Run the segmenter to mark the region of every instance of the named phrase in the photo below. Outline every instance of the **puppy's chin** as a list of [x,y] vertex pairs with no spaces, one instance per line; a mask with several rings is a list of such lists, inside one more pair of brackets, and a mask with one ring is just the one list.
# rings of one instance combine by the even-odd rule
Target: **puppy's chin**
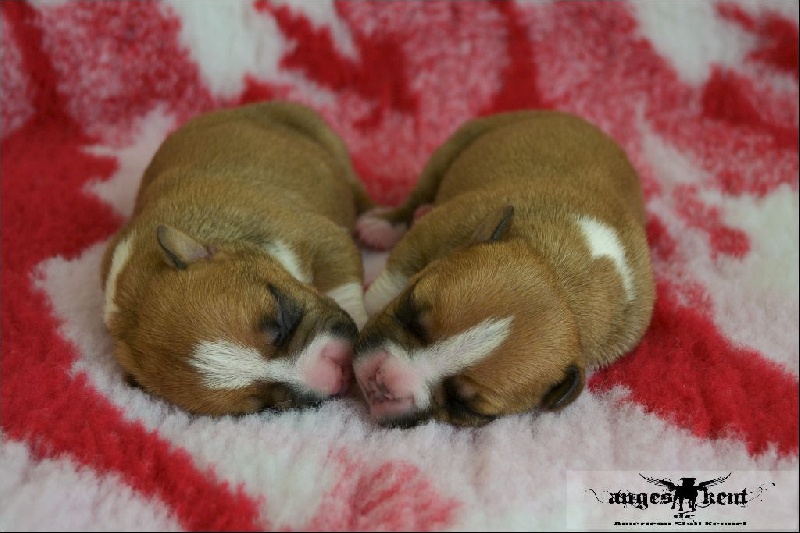
[[146,386],[136,385],[140,390],[176,406],[189,413],[200,416],[243,416],[263,412],[279,412],[317,408],[325,401],[333,397],[308,390],[299,390],[291,385],[280,383],[263,383],[236,390],[211,390],[199,387],[191,389],[184,387],[174,395],[170,392],[151,393]]
[[380,402],[367,402],[368,407],[371,418],[383,427],[406,429],[434,421],[450,424],[459,427],[481,427],[492,421],[497,417],[482,416],[472,413],[458,407],[447,405],[443,407],[432,407],[420,410],[415,408],[411,399]]
[[456,416],[446,411],[434,411],[428,410],[411,413],[407,413],[398,417],[377,418],[373,417],[379,425],[389,428],[407,429],[433,422],[439,422],[449,424],[458,427],[481,427],[491,422],[494,418],[481,418]]
[[297,388],[285,383],[266,383],[261,386],[259,393],[254,399],[259,400],[259,406],[255,411],[281,411],[297,409],[309,407],[313,408],[318,406],[327,398],[323,395],[308,391],[298,390]]
[[415,420],[422,420],[426,417],[423,411],[417,411],[413,398],[401,398],[397,399],[375,400],[374,399],[368,400],[369,413],[372,418],[382,425],[401,425],[405,426],[414,425]]
[[407,429],[422,425],[437,419],[434,415],[434,410],[408,410],[391,414],[390,411],[381,408],[375,409],[373,405],[369,405],[370,417],[374,420],[381,426],[388,428]]

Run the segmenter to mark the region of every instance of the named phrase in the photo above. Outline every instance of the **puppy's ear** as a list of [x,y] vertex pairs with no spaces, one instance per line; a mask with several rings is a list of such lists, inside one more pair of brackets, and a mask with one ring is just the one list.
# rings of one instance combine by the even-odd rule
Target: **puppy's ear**
[[143,389],[141,385],[132,374],[126,372],[124,375],[124,379],[127,385],[133,388]]
[[212,253],[211,251],[188,235],[168,225],[159,225],[157,229],[157,238],[164,260],[170,266],[182,270],[186,269],[188,265],[202,259],[207,259],[211,257]]
[[138,367],[134,353],[133,352],[128,344],[122,341],[116,341],[114,347],[114,355],[121,367],[122,367],[124,380],[126,384],[132,387],[141,388],[141,385],[130,370]]
[[471,240],[472,244],[487,242],[494,242],[502,238],[510,229],[514,213],[514,207],[511,205],[506,205],[492,211],[484,220],[475,232]]
[[559,410],[575,400],[583,390],[585,379],[583,370],[574,365],[570,365],[566,369],[564,378],[550,389],[545,395],[540,406],[545,410],[555,411]]

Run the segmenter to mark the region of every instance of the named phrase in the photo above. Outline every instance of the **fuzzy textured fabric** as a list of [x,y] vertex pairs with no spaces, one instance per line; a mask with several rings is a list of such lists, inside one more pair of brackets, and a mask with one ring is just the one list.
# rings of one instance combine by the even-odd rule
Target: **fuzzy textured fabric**
[[[659,1],[625,2],[208,2],[174,0],[162,2],[2,2],[2,442],[0,446],[0,530],[523,530],[581,528],[577,503],[567,489],[569,477],[602,470],[626,474],[631,491],[645,483],[639,476],[733,475],[727,483],[733,490],[736,471],[762,471],[771,488],[743,511],[749,527],[798,529],[798,1],[761,2]],[[200,111],[267,99],[287,99],[310,104],[344,137],[370,194],[384,205],[401,202],[428,157],[462,122],[474,117],[512,109],[547,108],[577,112],[620,141],[643,178],[647,203],[649,236],[658,289],[652,325],[640,346],[615,364],[592,374],[580,399],[558,414],[533,413],[499,419],[480,429],[459,429],[432,422],[409,430],[379,429],[355,399],[334,400],[312,410],[231,418],[192,417],[124,383],[102,320],[101,255],[109,239],[130,213],[141,173],[166,133]],[[639,520],[641,509],[618,506],[616,520]],[[366,254],[372,274],[382,257]],[[770,501],[779,510],[758,514]]]

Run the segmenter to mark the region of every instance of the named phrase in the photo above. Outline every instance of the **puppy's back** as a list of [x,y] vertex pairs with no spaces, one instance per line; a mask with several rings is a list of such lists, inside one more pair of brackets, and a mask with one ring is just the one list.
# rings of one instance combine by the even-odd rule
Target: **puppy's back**
[[139,212],[147,202],[163,198],[176,189],[191,187],[208,188],[212,193],[219,184],[229,189],[230,184],[238,184],[242,190],[268,199],[277,190],[284,194],[295,194],[299,204],[312,209],[346,227],[352,226],[358,206],[360,184],[354,172],[346,149],[337,136],[314,111],[301,105],[283,102],[255,104],[203,114],[187,122],[167,138],[154,156],[144,174],[136,202],[135,214]]
[[465,136],[461,151],[444,175],[436,197],[437,204],[471,191],[512,187],[520,187],[526,191],[550,191],[561,189],[571,196],[575,194],[590,199],[617,199],[642,224],[645,220],[644,204],[639,179],[623,150],[607,134],[588,122],[574,115],[553,111],[522,111],[496,115],[470,122],[467,127],[482,130],[478,136]]

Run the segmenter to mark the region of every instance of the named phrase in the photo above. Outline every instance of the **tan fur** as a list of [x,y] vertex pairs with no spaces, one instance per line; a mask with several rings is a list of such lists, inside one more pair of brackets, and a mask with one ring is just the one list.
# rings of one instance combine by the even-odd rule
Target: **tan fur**
[[[119,310],[107,323],[115,342],[115,354],[122,367],[141,386],[191,412],[215,414],[248,412],[267,406],[291,405],[287,391],[278,384],[261,383],[239,390],[208,390],[187,360],[193,346],[201,340],[225,339],[258,348],[267,360],[299,349],[311,333],[328,324],[350,320],[325,293],[343,284],[362,281],[360,254],[350,235],[357,213],[372,206],[353,170],[345,146],[314,111],[296,104],[273,102],[213,112],[192,119],[165,140],[143,175],[132,218],[111,241],[103,262],[103,283],[106,288],[114,250],[123,239],[133,235],[131,259],[117,277],[115,302]],[[276,350],[259,329],[265,319],[277,315],[275,299],[267,288],[270,283],[304,310],[304,320],[286,349]],[[266,250],[276,240],[292,248],[311,284],[294,279]],[[167,249],[191,261],[185,269],[176,268]]]
[[[434,202],[434,209],[417,221],[390,254],[385,270],[407,277],[430,343],[459,333],[489,317],[515,317],[510,336],[491,356],[450,379],[434,393],[436,407],[425,415],[460,424],[476,424],[489,420],[454,415],[448,408],[444,389],[449,388],[476,412],[492,416],[525,411],[550,401],[547,393],[564,380],[570,365],[578,369],[582,388],[584,369],[610,363],[633,348],[642,337],[650,321],[654,299],[652,273],[644,228],[645,214],[640,182],[625,154],[611,138],[586,121],[565,113],[543,111],[506,113],[469,122],[457,131],[432,157],[406,203],[384,215],[385,220],[410,224],[414,211],[423,203]],[[632,275],[634,297],[629,303],[615,265],[608,257],[592,258],[575,216],[590,216],[616,230]],[[361,334],[363,338],[406,338],[396,320],[389,320],[397,307],[400,296],[369,322]],[[496,242],[486,242],[487,237],[508,205],[515,209],[510,225]]]

